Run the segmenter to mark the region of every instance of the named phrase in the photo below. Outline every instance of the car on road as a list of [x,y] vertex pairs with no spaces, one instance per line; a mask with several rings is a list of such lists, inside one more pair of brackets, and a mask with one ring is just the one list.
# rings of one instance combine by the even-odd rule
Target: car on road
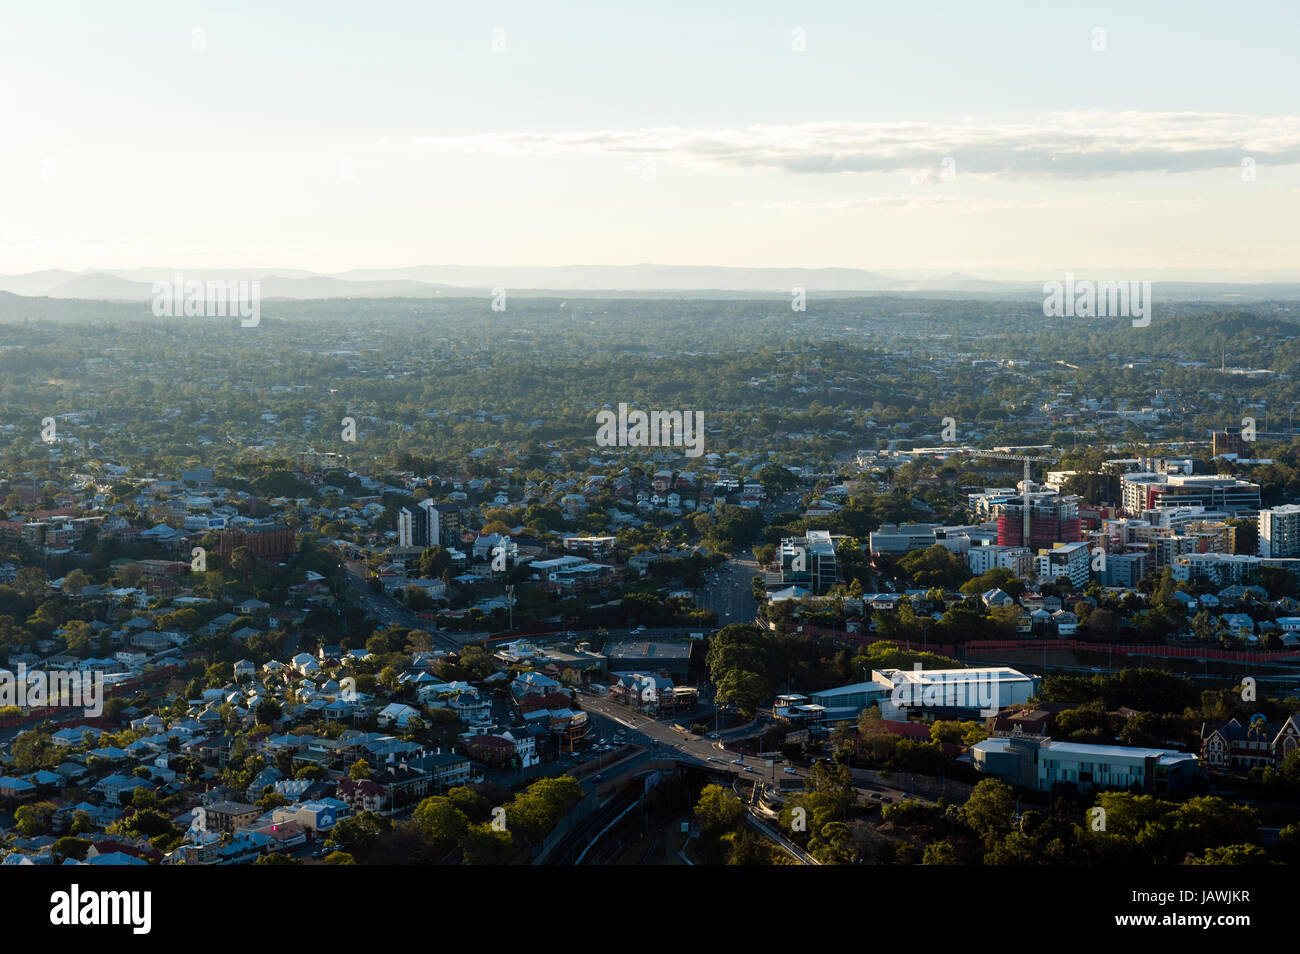
[[796,770],[788,766],[783,768],[783,772],[787,774],[793,775],[797,775]]
[[751,765],[747,765],[743,767],[746,772],[753,772],[755,771],[753,766]]
[[732,764],[741,765],[745,764],[743,758],[732,759]]
[[646,632],[646,626],[639,626],[634,629],[630,631],[634,634],[638,634]]

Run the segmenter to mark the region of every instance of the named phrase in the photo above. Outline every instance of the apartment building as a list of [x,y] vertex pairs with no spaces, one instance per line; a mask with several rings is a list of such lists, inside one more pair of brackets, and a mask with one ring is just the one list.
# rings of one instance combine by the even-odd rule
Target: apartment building
[[[1072,543],[1082,540],[1082,531],[1078,508],[1078,497],[1041,496],[1032,498],[1029,511],[1030,535],[1029,545],[1031,549],[1050,547],[1059,542]],[[996,508],[998,536],[997,543],[1001,546],[1024,546],[1025,505],[1023,496],[1000,503]]]
[[1021,546],[1004,546],[996,545],[972,546],[966,553],[966,560],[972,574],[978,576],[996,567],[1001,567],[1009,570],[1021,579],[1028,579],[1035,571],[1035,558],[1031,549]]
[[1258,521],[1258,555],[1262,557],[1285,558],[1300,556],[1300,505],[1289,504],[1282,506],[1260,510]]
[[1053,581],[1062,576],[1067,577],[1073,586],[1082,587],[1089,583],[1092,555],[1087,544],[1083,542],[1058,544],[1050,549],[1040,550],[1036,558],[1036,569],[1040,580]]
[[1250,583],[1260,568],[1266,566],[1276,567],[1287,570],[1300,578],[1300,558],[1266,558],[1253,555],[1237,554],[1205,553],[1180,556],[1174,562],[1172,568],[1174,579],[1179,581],[1202,580],[1218,585]]
[[1149,556],[1145,553],[1108,553],[1100,563],[1097,578],[1100,585],[1108,587],[1124,587],[1133,588],[1149,571]]
[[1216,457],[1223,455],[1232,455],[1240,457],[1250,457],[1249,442],[1243,436],[1240,428],[1226,428],[1222,430],[1215,430],[1212,434],[1212,455]]
[[445,503],[437,504],[427,499],[422,501],[415,507],[404,507],[398,513],[398,544],[403,548],[441,546],[448,549],[460,545],[463,526],[461,508],[456,503]]
[[239,529],[229,529],[222,532],[220,545],[223,564],[228,565],[235,549],[246,546],[252,554],[260,559],[274,560],[294,553],[296,548],[294,531],[284,524],[253,524]]
[[583,555],[593,560],[605,560],[613,557],[617,541],[617,536],[564,536],[562,543],[564,551]]

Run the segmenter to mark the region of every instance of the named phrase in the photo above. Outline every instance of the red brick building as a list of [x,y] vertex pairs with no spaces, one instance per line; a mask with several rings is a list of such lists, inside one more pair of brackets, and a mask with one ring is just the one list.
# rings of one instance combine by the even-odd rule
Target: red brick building
[[277,524],[251,526],[244,529],[231,529],[223,531],[221,537],[221,555],[223,563],[228,566],[234,550],[240,547],[247,547],[253,555],[260,559],[279,559],[296,552],[296,544],[294,531],[286,526]]

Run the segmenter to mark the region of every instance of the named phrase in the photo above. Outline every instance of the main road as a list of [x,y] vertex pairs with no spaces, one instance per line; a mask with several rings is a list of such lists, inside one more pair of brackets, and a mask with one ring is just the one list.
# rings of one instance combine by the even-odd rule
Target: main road
[[[774,783],[781,777],[808,779],[812,769],[782,760],[774,760],[770,769],[763,760],[725,749],[722,741],[692,734],[671,724],[655,720],[643,713],[599,695],[578,691],[583,709],[618,723],[637,737],[636,741],[647,750],[642,757],[611,767],[611,773],[622,774],[626,767],[651,759],[678,757],[681,761],[705,763],[716,771],[726,772],[735,777]],[[901,789],[855,778],[855,790],[864,798],[914,799],[925,802],[932,801],[925,797],[908,793]]]
[[757,614],[757,604],[753,594],[751,580],[760,570],[752,556],[732,557],[709,574],[708,581],[699,596],[702,607],[715,613],[719,627],[734,623],[751,623]]
[[[700,596],[700,605],[716,614],[719,627],[731,623],[749,623],[757,616],[757,602],[753,595],[752,578],[763,572],[750,553],[735,555],[709,574],[709,579]],[[799,492],[790,492],[775,498],[762,508],[763,515],[768,520],[780,513],[795,510],[801,497]]]
[[454,652],[463,648],[461,644],[438,630],[435,622],[422,618],[392,596],[382,591],[372,589],[368,584],[368,569],[362,564],[353,560],[346,560],[344,565],[348,575],[348,587],[357,603],[371,616],[377,617],[386,625],[396,625],[412,629],[421,629],[431,634],[434,647]]

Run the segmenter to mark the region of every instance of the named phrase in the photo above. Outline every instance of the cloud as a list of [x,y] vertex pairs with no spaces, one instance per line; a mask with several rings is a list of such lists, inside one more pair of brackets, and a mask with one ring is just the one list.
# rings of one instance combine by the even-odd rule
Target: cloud
[[1246,156],[1261,166],[1300,163],[1300,117],[1266,117],[1219,113],[1117,111],[1074,111],[1046,115],[1032,122],[997,122],[968,119],[945,123],[919,122],[864,123],[831,122],[697,129],[671,127],[550,133],[495,133],[450,137],[414,137],[412,144],[434,152],[501,155],[518,157],[580,155],[651,158],[670,164],[724,171],[763,171],[805,175],[845,173],[910,173],[917,184],[936,181],[944,159],[951,156],[957,173],[997,178],[1089,179],[1146,172],[1189,172],[1239,166]]
[[840,199],[790,199],[766,201],[739,201],[731,203],[734,207],[803,211],[857,212],[874,210],[887,211],[925,211],[975,214],[1011,210],[1060,210],[1066,208],[1095,208],[1102,202],[1109,208],[1124,206],[1142,207],[1156,201],[1164,209],[1174,206],[1195,207],[1204,204],[1200,197],[1181,199],[1164,197],[1147,199],[1116,199],[1104,195],[1068,200],[1043,198],[1026,200],[968,196],[950,193],[919,191],[915,193],[891,194]]

